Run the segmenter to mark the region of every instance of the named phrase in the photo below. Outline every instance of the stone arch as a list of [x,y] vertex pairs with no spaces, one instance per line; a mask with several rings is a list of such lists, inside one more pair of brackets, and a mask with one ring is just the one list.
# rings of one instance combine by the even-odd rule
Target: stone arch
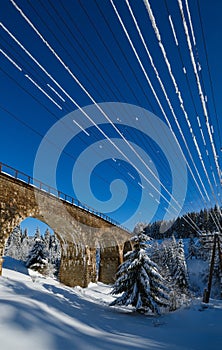
[[[2,269],[4,250],[5,245],[8,238],[15,227],[19,225],[24,220],[30,216],[43,222],[52,229],[60,242],[61,250],[61,258],[59,272],[58,276],[61,283],[71,286],[79,285],[85,288],[91,280],[95,281],[95,277],[93,278],[91,270],[94,270],[94,264],[91,268],[92,264],[88,264],[94,259],[91,253],[89,256],[89,250],[80,244],[79,240],[75,240],[69,233],[70,226],[66,224],[64,232],[62,229],[64,221],[59,224],[53,224],[57,221],[53,212],[43,215],[39,214],[38,210],[26,207],[24,211],[22,209],[10,214],[10,218],[4,221],[4,225],[1,226],[0,254],[0,276],[2,273]],[[48,220],[45,220],[47,216]]]
[[39,214],[37,210],[30,209],[23,210],[25,211],[20,210],[14,213],[14,216],[11,215],[10,219],[6,219],[1,227],[1,233],[4,240],[5,241],[7,240],[9,236],[12,232],[15,227],[20,225],[25,219],[29,218],[33,218],[38,220],[42,222],[51,228],[54,232],[58,239],[59,239],[60,243],[63,241],[61,236],[62,235],[57,232],[56,227],[57,226],[54,226],[52,221],[45,220],[45,217]]

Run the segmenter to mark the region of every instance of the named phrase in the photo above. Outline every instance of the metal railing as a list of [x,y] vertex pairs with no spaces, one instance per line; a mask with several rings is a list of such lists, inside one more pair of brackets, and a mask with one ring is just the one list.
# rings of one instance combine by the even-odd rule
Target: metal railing
[[8,165],[1,162],[0,163],[0,173],[2,173],[12,177],[31,186],[47,193],[61,200],[73,205],[90,213],[105,220],[106,221],[128,232],[130,232],[127,228],[123,226],[115,220],[114,220],[105,214],[100,212],[89,206],[83,203],[82,203],[77,199],[60,191],[55,188],[20,171]]

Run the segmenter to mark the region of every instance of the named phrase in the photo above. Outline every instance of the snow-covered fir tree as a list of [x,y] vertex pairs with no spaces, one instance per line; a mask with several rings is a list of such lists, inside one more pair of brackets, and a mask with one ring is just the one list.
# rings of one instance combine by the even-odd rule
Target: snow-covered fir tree
[[187,268],[184,251],[184,245],[182,240],[181,238],[178,242],[177,247],[177,252],[176,259],[175,270],[173,278],[175,286],[181,291],[185,293],[188,291],[189,283]]
[[166,267],[168,272],[172,279],[174,276],[176,262],[177,250],[177,244],[174,234],[171,238],[163,242],[164,249],[164,253],[163,268],[164,270],[164,266]]
[[124,262],[120,266],[117,272],[117,279],[113,287],[112,294],[118,294],[122,293],[122,295],[117,297],[110,305],[112,306],[117,305],[132,305],[138,312],[145,312],[151,310],[153,313],[160,314],[160,307],[165,307],[169,306],[168,295],[168,289],[165,284],[165,281],[161,275],[156,264],[151,260],[147,254],[147,243],[148,237],[143,231],[136,234],[132,239],[134,246],[133,251],[126,253]]
[[158,241],[154,240],[150,248],[150,256],[153,262],[154,261],[159,267],[162,261],[162,249],[161,244],[158,243]]
[[21,260],[22,256],[22,231],[20,226],[19,225],[15,227],[11,235],[10,235],[6,244],[5,250],[5,254],[14,258],[18,260]]
[[48,262],[48,254],[43,243],[41,239],[36,239],[34,244],[29,254],[26,264],[27,267],[40,272],[42,273],[46,270]]
[[50,247],[51,236],[50,233],[49,229],[47,228],[44,235],[43,240],[47,251],[49,251]]
[[152,246],[152,258],[154,262],[158,265],[162,275],[168,283],[169,287],[172,288],[172,282],[175,270],[176,260],[176,250],[177,244],[174,236],[172,236],[171,239],[166,239],[161,242],[157,247],[155,243]]
[[42,238],[41,233],[39,227],[37,227],[35,232],[34,239],[35,241],[43,239]]

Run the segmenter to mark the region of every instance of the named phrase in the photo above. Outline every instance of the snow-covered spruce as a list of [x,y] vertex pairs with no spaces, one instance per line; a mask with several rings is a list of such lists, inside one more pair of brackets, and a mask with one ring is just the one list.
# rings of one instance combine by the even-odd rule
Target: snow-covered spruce
[[184,251],[184,247],[183,242],[181,239],[178,241],[177,248],[176,262],[175,266],[174,279],[175,286],[182,292],[186,293],[188,291],[189,283],[187,268]]
[[109,306],[120,305],[132,305],[139,312],[145,312],[150,310],[156,314],[160,314],[160,307],[168,307],[169,305],[168,289],[165,285],[165,281],[159,272],[157,265],[148,257],[146,249],[147,247],[146,243],[149,238],[143,231],[135,235],[132,239],[134,243],[134,249],[125,255],[125,261],[120,266],[117,272],[117,279],[113,287],[111,294],[115,295],[122,293],[122,295],[117,297]]
[[32,249],[29,254],[26,264],[27,267],[42,273],[44,273],[44,270],[46,270],[48,262],[48,255],[44,245],[41,239],[36,239],[35,244],[34,244]]

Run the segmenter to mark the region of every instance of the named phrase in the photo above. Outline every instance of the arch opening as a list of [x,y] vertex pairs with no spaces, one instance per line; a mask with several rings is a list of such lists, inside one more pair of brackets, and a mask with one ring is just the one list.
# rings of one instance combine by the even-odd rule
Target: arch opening
[[53,277],[58,277],[61,259],[61,247],[59,239],[51,227],[42,221],[33,217],[29,217],[21,221],[12,231],[8,236],[5,242],[4,250],[3,269],[5,268],[16,269],[16,265],[19,266],[19,264],[48,276]]

